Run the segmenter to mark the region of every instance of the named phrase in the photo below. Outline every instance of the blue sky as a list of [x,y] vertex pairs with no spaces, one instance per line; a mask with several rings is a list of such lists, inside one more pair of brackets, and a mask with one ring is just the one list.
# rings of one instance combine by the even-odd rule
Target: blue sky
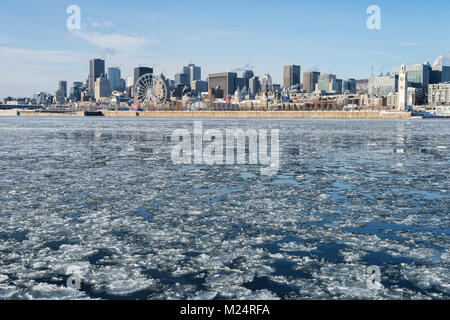
[[[0,0],[0,96],[30,96],[37,91],[55,92],[58,80],[85,81],[88,73],[88,59],[97,57],[106,58],[106,66],[121,66],[123,77],[131,76],[133,67],[140,65],[152,66],[172,79],[183,64],[194,63],[202,67],[202,78],[206,79],[208,73],[237,70],[250,63],[258,76],[269,72],[277,84],[282,82],[282,66],[288,64],[302,65],[302,71],[313,69],[335,73],[340,78],[368,78],[373,64],[375,73],[392,71],[393,67],[403,63],[414,64],[433,60],[450,49],[450,0],[370,1],[287,0],[271,1],[260,0],[220,1],[189,0],[181,1],[111,1],[15,0]],[[66,26],[68,5],[78,5],[81,9],[81,30],[69,31]],[[366,12],[368,5],[378,5],[381,9],[381,30],[370,30],[365,26],[369,16]]]

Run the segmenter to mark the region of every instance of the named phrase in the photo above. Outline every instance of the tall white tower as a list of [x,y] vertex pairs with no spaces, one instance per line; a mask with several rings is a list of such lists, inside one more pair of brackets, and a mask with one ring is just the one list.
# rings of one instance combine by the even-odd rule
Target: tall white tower
[[398,94],[398,102],[397,109],[400,111],[406,111],[407,107],[407,86],[408,88],[407,77],[406,66],[403,64],[400,69],[399,75]]

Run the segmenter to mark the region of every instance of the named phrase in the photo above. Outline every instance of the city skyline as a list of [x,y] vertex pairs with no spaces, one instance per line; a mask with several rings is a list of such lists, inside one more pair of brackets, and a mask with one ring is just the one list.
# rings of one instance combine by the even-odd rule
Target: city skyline
[[[106,60],[106,70],[111,67],[120,67],[124,79],[133,75],[134,68],[140,66],[152,67],[156,73],[163,73],[172,80],[183,65],[194,63],[202,68],[202,80],[206,80],[208,74],[222,72],[241,72],[249,63],[256,75],[261,77],[268,72],[272,76],[274,83],[283,84],[283,66],[293,64],[301,66],[301,71],[317,70],[323,73],[332,73],[343,79],[354,78],[358,79],[371,77],[372,65],[375,74],[390,72],[403,63],[410,65],[434,60],[449,49],[441,45],[450,37],[445,33],[450,23],[444,19],[446,9],[450,4],[430,0],[426,6],[417,1],[410,1],[408,6],[381,1],[376,1],[381,9],[381,30],[370,30],[366,27],[368,0],[356,5],[348,1],[338,2],[324,1],[318,4],[283,1],[274,6],[268,2],[247,1],[243,3],[230,0],[226,9],[203,1],[187,4],[180,3],[172,8],[165,4],[152,1],[144,4],[135,2],[123,9],[119,1],[92,3],[85,1],[63,1],[56,3],[44,0],[39,2],[26,1],[28,10],[23,12],[23,18],[18,22],[15,13],[22,6],[14,2],[0,1],[0,23],[7,32],[0,33],[0,68],[2,72],[0,79],[0,97],[13,96],[29,96],[38,91],[55,92],[59,80],[65,80],[70,84],[77,81],[85,81],[89,73],[86,61],[98,57]],[[66,26],[68,15],[65,9],[73,3],[81,8],[81,30],[68,30]],[[444,9],[433,13],[433,22],[426,23],[418,30],[411,32],[409,23],[422,16],[424,10],[431,10],[434,3]]]

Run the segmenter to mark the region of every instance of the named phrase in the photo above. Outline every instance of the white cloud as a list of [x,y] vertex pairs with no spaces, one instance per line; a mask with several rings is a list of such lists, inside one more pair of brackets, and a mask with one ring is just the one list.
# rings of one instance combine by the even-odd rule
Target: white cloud
[[4,44],[9,42],[11,40],[6,36],[0,35],[0,44]]
[[0,70],[2,70],[2,77],[0,77],[0,97],[11,96],[31,96],[32,93],[42,90],[50,93],[55,91],[57,86],[58,80],[77,81],[84,81],[88,73],[88,60],[93,56],[88,54],[71,51],[57,50],[42,50],[18,48],[0,46]]
[[2,66],[14,68],[18,66],[22,66],[26,65],[38,67],[40,63],[48,63],[46,62],[57,64],[74,63],[82,61],[89,55],[73,51],[55,50],[40,50],[17,48],[8,47],[4,46],[0,46],[0,62]]
[[160,42],[158,40],[135,36],[130,36],[117,33],[108,34],[104,34],[96,32],[89,33],[89,32],[74,31],[71,33],[93,45],[102,49],[105,54],[112,55],[118,53],[135,52],[139,51],[144,47],[148,45],[160,45]]
[[450,51],[445,51],[443,55],[438,56],[434,62],[433,66],[440,65],[446,66],[450,66]]

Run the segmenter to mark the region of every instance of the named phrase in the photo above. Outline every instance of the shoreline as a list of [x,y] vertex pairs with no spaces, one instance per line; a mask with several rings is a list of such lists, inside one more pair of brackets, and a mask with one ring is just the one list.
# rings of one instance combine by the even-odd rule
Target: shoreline
[[74,117],[88,117],[92,116],[111,117],[133,117],[156,118],[205,118],[228,119],[377,119],[381,120],[390,119],[411,119],[411,113],[407,112],[366,111],[191,111],[98,111],[83,111],[62,113],[54,112],[43,112],[32,110],[0,110],[0,116],[23,116],[28,117],[33,116],[48,117],[52,117],[56,116],[61,117]]

